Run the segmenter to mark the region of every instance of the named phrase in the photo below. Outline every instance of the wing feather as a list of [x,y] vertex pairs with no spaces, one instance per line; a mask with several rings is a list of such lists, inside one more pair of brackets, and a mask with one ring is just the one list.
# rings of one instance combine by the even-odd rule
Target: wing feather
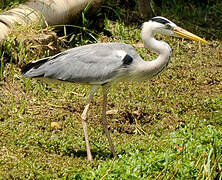
[[40,74],[47,78],[51,78],[66,81],[83,83],[96,84],[101,84],[120,78],[118,73],[123,71],[123,69],[127,70],[126,66],[129,66],[133,62],[133,58],[126,52],[124,48],[120,47],[124,44],[115,44],[115,45],[107,43],[101,43],[97,44],[83,46],[71,49],[57,55],[49,58],[48,61],[41,65],[37,68],[33,68],[26,72],[23,76],[30,77],[34,77],[35,74]]

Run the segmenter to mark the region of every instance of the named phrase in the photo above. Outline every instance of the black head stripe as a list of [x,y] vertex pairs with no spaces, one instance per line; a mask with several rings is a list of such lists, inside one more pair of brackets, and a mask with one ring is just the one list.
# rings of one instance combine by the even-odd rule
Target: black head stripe
[[143,24],[139,24],[137,27],[138,29],[142,29]]
[[170,22],[162,18],[158,17],[155,17],[150,20],[152,21],[164,24],[170,23]]

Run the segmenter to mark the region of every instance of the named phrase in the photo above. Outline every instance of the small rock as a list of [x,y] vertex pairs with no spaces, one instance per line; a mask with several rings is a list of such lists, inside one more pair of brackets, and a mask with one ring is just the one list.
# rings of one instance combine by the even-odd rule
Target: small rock
[[51,122],[51,128],[54,130],[61,130],[62,129],[61,125],[57,122]]
[[142,113],[138,110],[131,112],[135,115],[140,116],[141,114]]
[[105,112],[107,113],[105,114],[110,115],[117,114],[118,112],[118,110],[110,110]]

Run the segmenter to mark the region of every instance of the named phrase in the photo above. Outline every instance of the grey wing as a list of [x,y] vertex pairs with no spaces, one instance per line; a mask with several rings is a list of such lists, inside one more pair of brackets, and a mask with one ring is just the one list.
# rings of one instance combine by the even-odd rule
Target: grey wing
[[50,78],[66,81],[83,83],[96,84],[103,84],[114,80],[118,80],[122,78],[127,75],[127,70],[129,65],[133,63],[133,58],[125,51],[119,48],[106,45],[102,44],[98,44],[96,45],[91,45],[74,48],[70,50],[64,52],[57,55],[50,60],[35,69],[31,69],[30,73],[38,74],[45,77]]

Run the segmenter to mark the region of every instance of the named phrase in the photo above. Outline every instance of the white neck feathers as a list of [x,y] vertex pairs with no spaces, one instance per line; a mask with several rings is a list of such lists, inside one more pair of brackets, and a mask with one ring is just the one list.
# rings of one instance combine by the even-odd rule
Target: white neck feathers
[[169,45],[167,43],[163,41],[159,41],[154,38],[155,28],[157,28],[154,23],[150,22],[145,22],[142,29],[141,34],[142,39],[144,42],[145,47],[154,51],[158,53],[159,54],[158,58],[152,61],[147,62],[147,72],[148,70],[150,71],[152,67],[152,72],[157,74],[163,70],[167,65],[169,61],[171,53],[171,49]]

